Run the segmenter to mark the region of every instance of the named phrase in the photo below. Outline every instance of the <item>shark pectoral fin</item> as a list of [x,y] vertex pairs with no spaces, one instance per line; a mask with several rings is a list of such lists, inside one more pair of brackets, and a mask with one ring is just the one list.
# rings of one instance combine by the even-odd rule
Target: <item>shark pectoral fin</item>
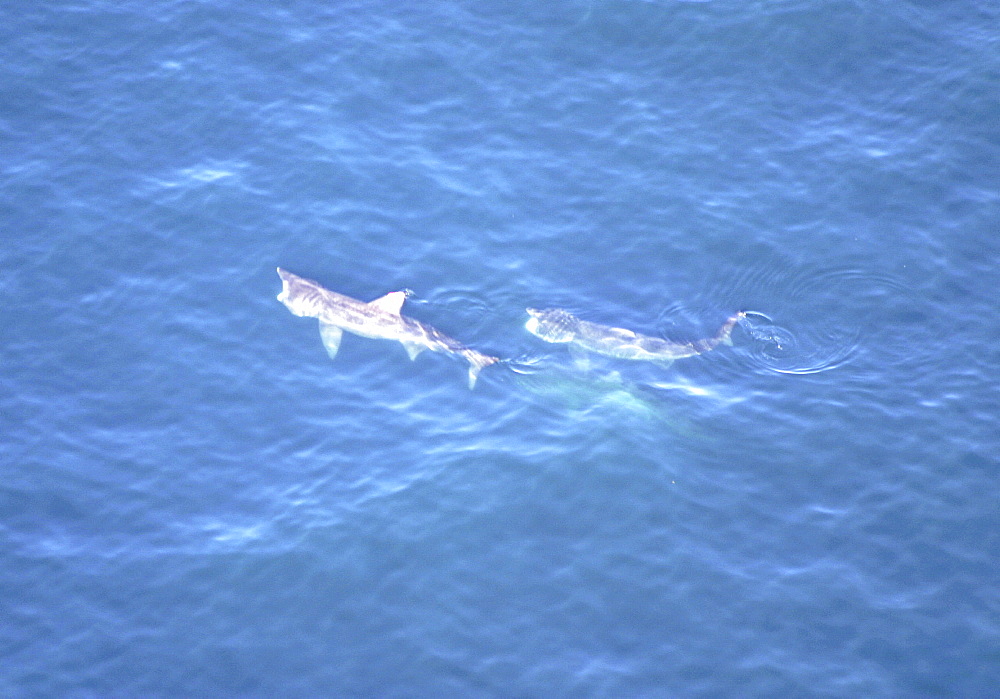
[[402,342],[401,343],[406,350],[409,357],[411,361],[415,360],[418,355],[426,349],[424,346],[418,344]]
[[372,301],[367,304],[388,313],[399,315],[407,295],[407,291],[395,291]]
[[320,321],[319,325],[320,329],[320,333],[322,340],[330,359],[334,359],[337,355],[342,337],[342,329],[334,325]]
[[675,360],[673,359],[658,359],[655,363],[662,368],[666,369],[670,368],[673,364]]

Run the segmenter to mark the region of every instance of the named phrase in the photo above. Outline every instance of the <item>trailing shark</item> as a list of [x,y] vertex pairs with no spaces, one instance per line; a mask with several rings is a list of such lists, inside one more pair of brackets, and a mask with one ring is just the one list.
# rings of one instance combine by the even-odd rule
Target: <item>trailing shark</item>
[[622,359],[664,362],[671,362],[675,359],[693,356],[710,351],[721,343],[731,344],[730,335],[733,328],[746,314],[741,312],[729,318],[714,337],[681,343],[639,334],[627,329],[608,326],[582,320],[563,309],[547,309],[541,310],[528,308],[527,312],[531,316],[525,326],[528,331],[546,341],[553,343],[570,343],[571,348],[575,347],[591,352]]
[[400,314],[408,292],[397,290],[368,303],[326,289],[316,282],[298,276],[278,267],[277,272],[282,281],[282,292],[276,297],[296,316],[318,318],[322,341],[331,359],[337,354],[344,331],[367,338],[393,340],[401,343],[412,360],[425,350],[460,356],[469,362],[468,383],[473,388],[481,369],[500,360],[496,357],[485,355],[463,345],[432,327]]

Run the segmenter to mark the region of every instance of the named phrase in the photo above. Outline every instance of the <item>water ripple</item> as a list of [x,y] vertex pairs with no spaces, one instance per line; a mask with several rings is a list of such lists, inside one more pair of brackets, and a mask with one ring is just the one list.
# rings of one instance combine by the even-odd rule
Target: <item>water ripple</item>
[[740,324],[754,341],[749,354],[756,367],[778,373],[795,374],[810,374],[834,369],[850,362],[858,353],[860,333],[857,328],[832,332],[827,326],[807,326],[796,331],[778,325],[769,317],[761,313],[749,312]]
[[453,321],[454,326],[462,328],[465,334],[472,336],[480,332],[492,318],[492,310],[485,297],[471,290],[454,288],[444,288],[436,291],[426,298],[410,297],[407,303],[411,305],[425,305],[440,312],[441,316],[449,318],[449,322]]
[[896,277],[882,272],[857,268],[797,268],[772,264],[752,266],[709,294],[721,299],[743,299],[743,309],[748,315],[739,323],[743,333],[734,333],[738,352],[743,353],[757,370],[764,373],[811,374],[832,370],[855,363],[862,356],[869,355],[901,361],[916,359],[922,343],[915,342],[921,321],[928,315],[921,311],[922,302],[916,292]]

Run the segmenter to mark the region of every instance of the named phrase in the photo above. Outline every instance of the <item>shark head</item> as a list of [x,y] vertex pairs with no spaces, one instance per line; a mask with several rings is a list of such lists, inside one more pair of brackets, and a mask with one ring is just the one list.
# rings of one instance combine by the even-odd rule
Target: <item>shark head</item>
[[318,303],[320,295],[317,291],[322,289],[315,282],[298,276],[278,267],[277,272],[282,281],[282,291],[277,297],[294,315],[309,317],[316,316],[318,311]]
[[577,332],[579,321],[575,316],[562,309],[547,309],[541,310],[528,308],[527,312],[531,316],[525,325],[527,330],[545,341],[553,343],[565,343],[573,340]]

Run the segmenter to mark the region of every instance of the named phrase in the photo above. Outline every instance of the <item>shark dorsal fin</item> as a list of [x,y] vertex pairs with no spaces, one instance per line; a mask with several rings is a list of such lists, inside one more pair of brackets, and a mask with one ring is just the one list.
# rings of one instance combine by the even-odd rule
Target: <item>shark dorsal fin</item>
[[370,302],[369,305],[391,314],[399,315],[404,302],[407,296],[407,291],[394,291]]

